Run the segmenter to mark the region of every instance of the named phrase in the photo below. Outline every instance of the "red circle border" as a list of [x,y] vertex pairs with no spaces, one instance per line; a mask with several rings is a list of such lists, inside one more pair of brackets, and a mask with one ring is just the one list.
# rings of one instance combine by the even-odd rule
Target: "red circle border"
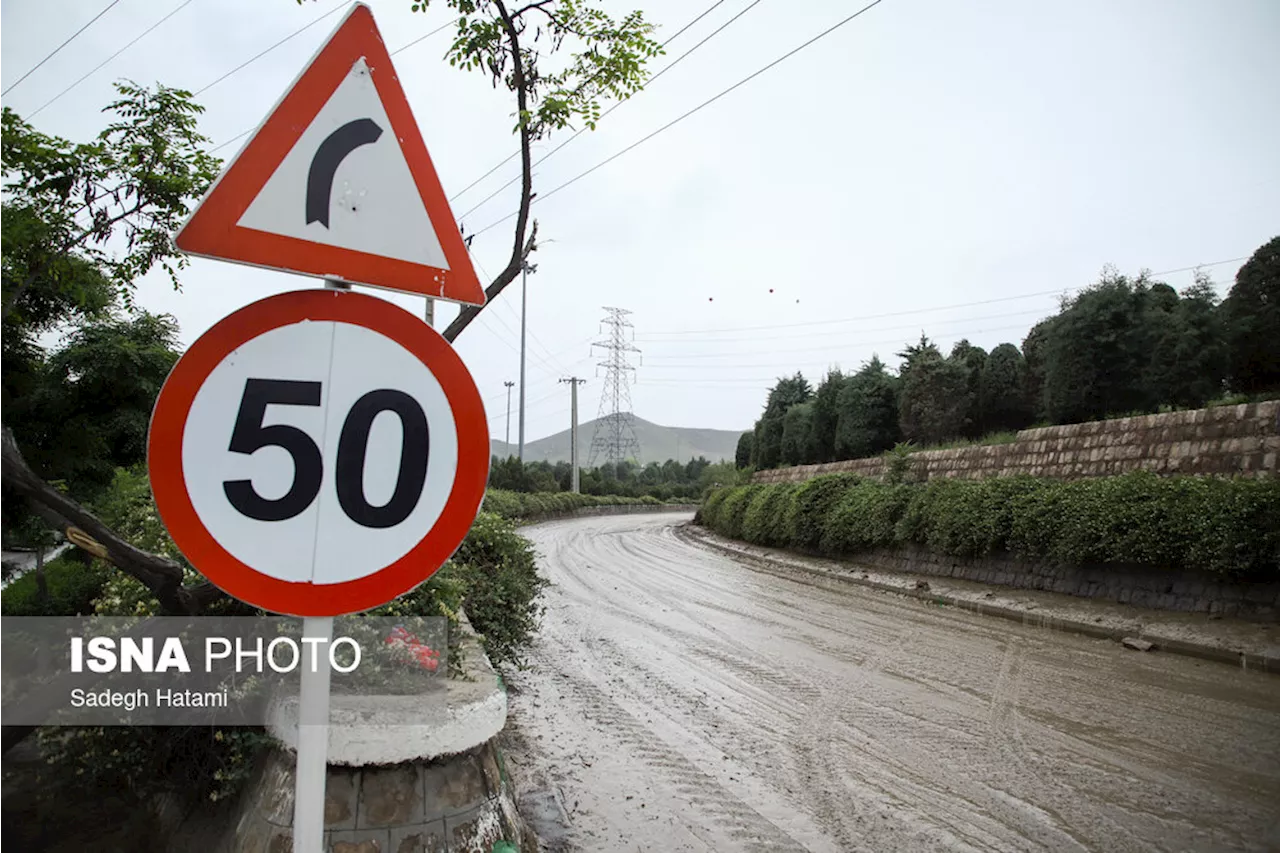
[[[445,339],[423,321],[390,302],[350,290],[318,289],[289,292],[269,297],[235,311],[206,331],[183,355],[168,376],[153,410],[148,439],[148,470],[157,509],[174,542],[196,569],[227,594],[267,611],[296,616],[332,616],[365,611],[394,599],[428,579],[453,555],[468,533],[483,500],[490,462],[487,421],[477,387],[464,363]],[[201,521],[188,495],[181,459],[185,424],[196,395],[212,371],[237,348],[268,331],[307,320],[341,322],[364,326],[392,340],[414,355],[438,379],[453,413],[458,441],[458,460],[453,486],[439,518],[419,542],[398,560],[362,578],[331,584],[285,581],[267,576],[245,564],[221,546]]]

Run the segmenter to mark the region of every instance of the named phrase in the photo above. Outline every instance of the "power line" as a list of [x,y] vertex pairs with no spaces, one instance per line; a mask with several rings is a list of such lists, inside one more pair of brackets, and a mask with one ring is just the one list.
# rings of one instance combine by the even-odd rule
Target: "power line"
[[27,116],[29,120],[57,101],[108,64],[172,17],[192,2],[192,0],[186,0],[182,3],[102,62]]
[[[479,184],[511,160],[520,155],[522,149],[518,149],[505,158],[451,197],[448,201],[452,202]],[[663,49],[691,27],[724,2],[724,0],[718,0],[688,23],[662,44]],[[509,182],[499,189],[509,186],[511,182]],[[574,134],[574,139],[581,131]],[[554,150],[559,150],[563,145]],[[609,111],[612,111],[612,106]]]
[[269,47],[219,77],[202,88],[194,92],[194,97],[202,94],[255,62],[321,21],[346,7],[346,0],[342,0],[338,5],[278,41]]
[[[641,91],[647,90],[655,81],[744,15],[763,0],[754,0],[724,23],[663,68],[647,81]],[[461,220],[485,204],[520,179],[521,175],[516,175],[457,218]],[[586,128],[580,128],[570,136],[530,165],[539,165],[586,132]],[[612,105],[600,116],[601,120],[627,101],[618,101]],[[720,3],[716,3],[695,21],[700,19]],[[672,39],[681,34],[677,33]]]
[[[646,370],[678,370],[683,373],[689,369],[708,370],[727,370],[761,368],[770,368],[776,366],[769,363],[754,363],[752,364],[718,365],[696,364],[670,364],[652,365]],[[1020,324],[1012,325],[957,331],[930,338],[934,342],[959,339],[974,335],[1026,328]],[[900,345],[904,343],[901,339],[895,338],[876,341],[852,341],[848,344],[849,348],[896,345]],[[806,367],[817,367],[832,364],[832,359],[788,365],[787,370],[794,370]],[[658,376],[659,379],[673,379],[673,377]]]
[[[430,37],[457,23],[457,19],[453,19],[389,53],[389,56],[394,56]],[[257,126],[250,128],[222,142],[210,149],[210,154],[232,144],[253,132]]]
[[[761,75],[830,34],[884,1],[874,0],[872,2],[795,48],[779,57],[741,80],[616,153],[545,193],[540,193],[535,201],[542,201],[638,147]],[[516,216],[516,211],[474,232],[472,236],[479,235]]]
[[[692,334],[715,334],[723,332],[733,332],[797,328],[855,322],[970,307],[1061,294],[1084,289],[1092,285],[1081,285],[1037,292],[926,308],[909,309],[872,315],[800,322],[794,323],[684,330],[674,330],[650,332],[644,337],[647,341],[651,335],[673,336]],[[1209,263],[1150,273],[1151,277],[1167,275],[1247,260],[1248,255]]]
[[[563,367],[558,365],[554,356],[550,355],[549,350],[537,337],[535,332],[529,327],[527,332],[537,346],[542,348],[547,357],[546,359],[530,346],[529,351],[551,371],[567,372]],[[473,261],[487,280],[492,281],[492,277],[468,246],[468,251]],[[497,313],[493,312],[494,318],[502,322],[503,327],[508,329],[509,334],[515,335],[515,333]],[[501,304],[511,312],[515,321],[519,319],[514,312],[514,308],[503,302]],[[556,364],[549,363],[556,362]]]
[[0,96],[8,95],[10,91],[21,83],[34,72],[81,34],[119,2],[119,0],[113,0],[107,6],[40,61],[6,89],[0,92]]
[[[754,349],[707,353],[684,353],[673,355],[650,356],[649,360],[653,362],[676,360],[684,358],[700,359],[705,358],[732,358],[760,353],[760,348]],[[942,322],[943,326],[1022,316],[1041,313],[1039,309],[1034,310],[964,318]],[[769,350],[770,355],[811,353],[828,351],[834,348],[847,346],[846,341],[837,341],[823,346],[781,350]],[[838,333],[842,335],[876,333],[902,330],[919,329],[917,324],[904,325],[843,331]],[[689,343],[686,341],[659,341],[649,343]],[[731,340],[748,341],[773,339],[759,339],[744,338]],[[727,341],[719,339],[706,342],[719,344]],[[655,363],[655,367],[664,366]]]

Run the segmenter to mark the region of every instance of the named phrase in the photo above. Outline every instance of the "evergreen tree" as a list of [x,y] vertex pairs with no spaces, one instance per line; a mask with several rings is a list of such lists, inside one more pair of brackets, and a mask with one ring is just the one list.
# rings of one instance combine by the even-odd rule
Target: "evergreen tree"
[[744,433],[740,436],[735,453],[735,466],[738,468],[745,468],[750,467],[752,458],[754,438],[754,433],[749,431]]
[[1002,343],[993,349],[986,359],[982,370],[979,392],[984,431],[1006,431],[1019,430],[1028,426],[1032,421],[1031,407],[1025,395],[1026,371],[1025,361],[1022,354],[1016,346],[1010,343]]
[[794,465],[805,464],[812,461],[808,454],[811,448],[814,413],[813,402],[806,402],[791,406],[784,416],[780,452],[781,460],[784,465]]
[[839,405],[839,396],[846,382],[846,378],[839,369],[833,367],[819,385],[813,399],[813,425],[811,435],[811,446],[807,455],[812,462],[828,462],[836,459],[836,435],[840,412]]
[[858,372],[845,379],[837,399],[838,419],[834,452],[836,459],[851,459],[872,456],[892,447],[899,440],[898,413],[898,380],[890,374],[878,357],[874,356]]
[[901,389],[899,397],[899,425],[904,438],[923,444],[934,444],[962,435],[967,428],[968,388],[968,371],[963,364],[943,357],[935,344],[922,335],[920,343],[898,354],[906,360],[901,370]]
[[1236,281],[1221,307],[1226,332],[1229,385],[1235,391],[1251,393],[1280,389],[1280,235],[1259,248],[1237,273]]
[[965,370],[966,376],[966,395],[961,419],[965,424],[960,434],[970,438],[978,438],[987,431],[981,404],[980,384],[987,354],[982,348],[974,346],[966,339],[962,339],[953,346],[949,359]]

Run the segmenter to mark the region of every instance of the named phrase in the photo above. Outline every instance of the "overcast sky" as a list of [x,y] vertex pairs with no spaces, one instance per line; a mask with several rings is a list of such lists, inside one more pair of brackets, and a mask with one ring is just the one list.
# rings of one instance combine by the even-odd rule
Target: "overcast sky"
[[[885,0],[879,6],[732,93],[533,208],[546,240],[529,283],[528,438],[537,438],[568,426],[569,390],[555,381],[571,372],[588,379],[581,396],[582,420],[595,416],[602,384],[589,349],[607,305],[630,309],[643,359],[632,393],[636,415],[665,425],[749,429],[774,378],[801,368],[816,381],[830,364],[853,369],[876,352],[886,359],[925,330],[946,349],[962,336],[986,348],[1021,339],[1032,323],[1054,310],[1056,293],[1086,285],[1110,262],[1125,272],[1171,270],[1246,256],[1280,231],[1280,110],[1280,4],[1272,0],[1081,0],[1072,2]],[[200,89],[309,22],[348,3],[259,0],[122,0],[3,100],[25,118],[174,9],[173,17],[31,119],[38,129],[82,141],[96,134],[116,78]],[[744,9],[753,7],[645,90],[536,169],[535,189],[545,193],[752,73],[855,11],[865,0],[727,0],[672,43],[652,67],[656,72]],[[446,191],[452,197],[514,150],[510,97],[478,73],[459,72],[443,62],[448,30],[394,55],[396,66]],[[175,294],[162,274],[139,283],[139,303],[178,318],[185,346],[223,316],[258,297],[319,284],[310,279],[197,258]],[[218,144],[256,126],[343,15],[340,10],[201,94],[204,132]],[[456,342],[486,401],[492,436],[504,436],[505,380],[518,378],[519,285],[508,289]],[[2,8],[2,74],[7,87],[105,6],[109,0],[6,0]],[[450,20],[444,2],[412,14],[409,0],[372,0],[375,17],[392,51]],[[516,187],[467,212],[519,170],[515,161],[450,203],[471,233],[515,210]],[[640,5],[665,40],[713,0],[609,0],[616,14]],[[509,221],[478,235],[472,247],[484,281],[504,266],[512,240]],[[1206,268],[1225,295],[1239,262]],[[1179,288],[1192,280],[1186,270],[1163,278]],[[389,296],[417,313],[423,301]],[[456,309],[441,306],[439,328]],[[243,140],[216,152],[228,158]]]

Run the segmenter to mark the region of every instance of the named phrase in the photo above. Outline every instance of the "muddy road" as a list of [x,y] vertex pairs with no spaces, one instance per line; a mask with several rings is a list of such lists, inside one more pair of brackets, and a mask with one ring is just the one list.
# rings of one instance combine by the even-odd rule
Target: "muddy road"
[[1114,643],[1052,633],[807,575],[776,574],[751,568],[682,538],[678,526],[689,516],[662,514],[575,519],[527,527],[550,582],[543,632],[531,655],[532,668],[511,678],[511,707],[521,748],[513,757],[564,805],[558,826],[545,796],[539,819],[553,849],[698,851],[1147,850],[1280,850],[1280,678],[1169,655],[1128,652]]

